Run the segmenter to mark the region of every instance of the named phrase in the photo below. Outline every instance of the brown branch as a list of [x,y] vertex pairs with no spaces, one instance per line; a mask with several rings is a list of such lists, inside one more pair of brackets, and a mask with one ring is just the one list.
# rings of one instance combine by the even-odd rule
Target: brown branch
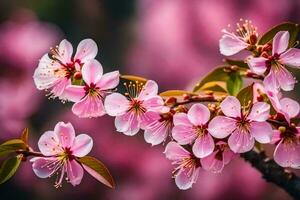
[[220,101],[217,99],[212,95],[208,95],[206,96],[193,96],[186,100],[181,102],[177,102],[172,106],[173,108],[180,105],[184,105],[192,103],[203,102],[216,102]]
[[252,151],[245,153],[241,154],[242,159],[243,158],[259,171],[262,173],[262,177],[267,181],[275,184],[284,190],[295,199],[300,199],[300,178],[295,175],[295,174],[291,172],[287,172],[284,168],[280,167],[273,159],[269,159],[264,152],[258,153],[254,151]]
[[21,154],[25,157],[33,156],[34,157],[50,157],[48,156],[43,155],[41,152],[30,151],[24,150],[17,150],[16,152],[17,154]]

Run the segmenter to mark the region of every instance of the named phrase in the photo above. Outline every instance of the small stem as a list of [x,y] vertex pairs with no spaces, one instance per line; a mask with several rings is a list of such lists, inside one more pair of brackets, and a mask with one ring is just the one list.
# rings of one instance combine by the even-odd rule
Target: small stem
[[245,77],[246,78],[250,78],[260,80],[264,80],[264,76],[260,75],[257,74],[252,72],[249,70],[245,71],[247,72],[241,74],[241,76]]
[[21,154],[25,157],[33,156],[34,157],[50,157],[48,156],[43,155],[41,152],[30,151],[24,150],[17,150],[16,152],[17,154]]

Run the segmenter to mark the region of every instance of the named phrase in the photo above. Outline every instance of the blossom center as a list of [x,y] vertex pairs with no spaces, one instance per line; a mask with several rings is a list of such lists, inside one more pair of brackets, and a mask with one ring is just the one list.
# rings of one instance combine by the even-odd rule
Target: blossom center
[[251,125],[249,120],[244,118],[240,118],[242,119],[238,119],[236,122],[236,125],[238,129],[239,129],[241,133],[249,133],[250,131],[250,129]]
[[199,126],[194,126],[193,128],[198,138],[199,137],[205,136],[208,132],[207,129],[207,125],[203,125]]
[[85,95],[89,95],[94,97],[98,96],[102,96],[100,94],[100,89],[96,84],[92,83],[90,85],[86,85],[84,86],[85,94]]
[[130,108],[129,110],[134,112],[138,114],[141,113],[145,113],[146,111],[146,109],[143,105],[143,101],[136,99],[132,99],[130,102]]

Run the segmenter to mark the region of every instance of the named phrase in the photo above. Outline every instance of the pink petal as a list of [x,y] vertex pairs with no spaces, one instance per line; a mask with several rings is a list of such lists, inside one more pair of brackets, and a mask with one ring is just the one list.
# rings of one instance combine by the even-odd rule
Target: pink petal
[[179,189],[184,190],[186,190],[192,187],[193,184],[196,183],[199,173],[199,168],[196,169],[192,171],[192,173],[191,174],[191,169],[187,168],[182,168],[178,173],[175,178],[175,182]]
[[84,173],[82,166],[74,159],[73,160],[69,160],[68,159],[66,168],[67,170],[67,175],[70,182],[73,186],[79,185],[80,184],[83,177],[83,173]]
[[153,97],[149,97],[145,100],[144,100],[142,104],[144,108],[145,108],[150,111],[164,112],[168,112],[170,110],[165,108],[163,99],[159,96],[151,96]]
[[84,81],[89,85],[92,83],[96,84],[101,78],[103,74],[103,69],[101,64],[96,60],[91,60],[83,65],[82,70],[82,76]]
[[295,86],[296,81],[292,74],[286,68],[282,67],[276,71],[276,77],[281,88],[285,91],[290,91],[294,89],[294,84]]
[[221,116],[217,116],[211,120],[208,126],[208,130],[211,135],[216,138],[225,138],[233,132],[236,128],[236,121],[233,119],[227,117]]
[[300,65],[300,49],[294,48],[292,48],[290,49],[284,53],[280,55],[280,62],[283,64],[290,65],[288,66],[295,67],[299,67]]
[[267,68],[266,67],[266,63],[267,59],[263,57],[250,57],[247,61],[249,67],[251,71],[257,74],[261,75],[265,72]]
[[189,152],[177,143],[175,142],[170,142],[166,145],[165,149],[164,153],[165,153],[167,159],[174,161],[180,161],[185,158],[189,158],[190,156],[190,152]]
[[57,158],[55,157],[51,157],[47,158],[37,158],[30,160],[33,161],[32,167],[35,174],[40,178],[49,178],[54,172],[55,174],[55,168],[51,168],[47,166],[52,163],[57,160]]
[[274,36],[273,41],[273,43],[272,48],[273,46],[272,55],[274,55],[275,53],[279,54],[283,53],[288,47],[289,39],[290,36],[288,31],[280,31]]
[[132,136],[136,134],[137,134],[140,129],[140,123],[137,116],[133,113],[131,112],[129,112],[123,115],[119,116],[118,115],[115,119],[115,125],[117,129],[118,132],[123,132],[125,135]]
[[221,109],[224,114],[225,115],[229,117],[241,117],[241,105],[239,101],[236,97],[233,96],[229,96],[225,98],[220,105]]
[[186,113],[176,113],[173,117],[173,122],[175,126],[178,125],[187,125],[192,126],[191,122],[190,122]]
[[254,146],[255,141],[253,136],[251,134],[243,132],[236,130],[231,135],[228,140],[228,144],[231,150],[236,153],[244,153],[251,150]]
[[280,100],[280,104],[282,108],[283,111],[288,114],[289,118],[293,118],[295,117],[299,114],[300,108],[300,107],[297,101],[293,100],[289,98],[284,98]]
[[278,93],[280,88],[279,84],[277,80],[275,72],[271,69],[271,70],[268,75],[264,78],[263,84],[264,86],[266,91],[271,91],[275,93]]
[[51,95],[52,93],[55,97],[59,97],[61,99],[66,99],[64,95],[64,94],[66,87],[70,85],[71,84],[71,80],[67,78],[63,78],[59,80],[58,80],[52,88],[51,91]]
[[93,146],[93,141],[91,137],[85,134],[81,134],[77,136],[76,136],[73,144],[71,150],[73,155],[77,157],[82,157],[87,155],[91,150]]
[[119,75],[120,77],[119,71],[115,71],[111,72],[104,74],[98,82],[99,83],[96,83],[98,87],[100,87],[101,90],[107,90],[112,89],[117,87],[119,83]]
[[214,141],[211,135],[210,134],[206,134],[203,136],[201,136],[196,139],[194,144],[192,148],[194,155],[199,158],[203,158],[209,155],[213,152],[215,146]]
[[176,125],[172,130],[172,136],[178,143],[183,145],[192,143],[195,139],[196,139],[197,135],[195,131],[196,130],[193,130],[192,126],[180,125]]
[[225,165],[229,163],[234,157],[235,156],[234,152],[233,152],[228,148],[224,150],[223,153],[223,161]]
[[276,162],[278,164],[283,167],[299,167],[300,165],[300,145],[295,142],[285,142],[281,141],[277,146],[274,152],[274,159]]
[[126,112],[129,108],[129,102],[126,97],[118,93],[114,93],[110,95],[109,95],[105,98],[105,102],[104,103],[105,109],[108,115],[113,116],[117,116],[125,114]]
[[198,126],[206,124],[210,118],[210,112],[207,107],[202,104],[194,104],[189,110],[187,116],[188,114],[188,119],[196,126]]
[[270,105],[264,102],[257,102],[255,103],[254,103],[251,109],[251,111],[247,118],[254,121],[265,121],[269,118],[270,110]]
[[40,138],[38,142],[38,146],[42,154],[46,156],[52,156],[60,154],[63,150],[61,145],[60,144],[59,138],[57,136],[54,132],[55,131],[46,131]]
[[201,165],[204,170],[210,171],[214,173],[219,173],[223,170],[224,166],[224,163],[222,159],[221,160],[216,158],[217,154],[221,152],[218,151],[216,151],[206,157],[203,158],[199,161],[201,161]]
[[102,176],[94,170],[89,167],[86,165],[82,164],[82,167],[92,176],[97,180],[106,185],[109,187],[111,187],[111,183],[110,183]]
[[65,64],[71,63],[71,59],[73,52],[73,48],[71,43],[65,39],[61,41],[58,48],[59,54],[59,58],[56,59],[58,59],[64,63]]
[[54,132],[59,140],[59,142],[63,148],[67,147],[71,147],[74,141],[75,137],[75,131],[71,123],[70,122],[66,123],[62,122],[58,122],[55,127],[54,130]]
[[219,42],[220,53],[223,55],[228,56],[234,55],[235,54],[239,52],[248,47],[248,44],[243,41],[235,36],[226,34],[224,35],[223,35]]
[[66,91],[65,89],[64,95],[69,101],[76,102],[80,101],[85,95],[85,93],[84,86],[73,85],[69,85],[68,87],[67,85]]
[[253,86],[253,103],[259,102],[258,101],[258,97],[262,96],[261,95],[261,94],[265,94],[266,93],[264,88],[262,84],[260,83],[254,83]]
[[145,129],[144,134],[144,138],[146,142],[151,144],[152,145],[157,145],[163,142],[167,137],[170,132],[170,126],[167,126],[161,122],[159,122],[157,121],[156,125],[155,125],[150,128]]
[[273,144],[277,143],[278,142],[282,139],[281,136],[281,134],[279,130],[273,130],[273,133],[272,138],[270,143]]
[[79,59],[81,63],[85,63],[90,60],[94,59],[97,54],[98,50],[97,44],[91,39],[85,39],[81,41],[78,46],[77,49],[75,56],[74,55],[75,60]]
[[273,132],[272,127],[269,123],[265,122],[251,122],[250,133],[255,139],[256,140],[260,143],[264,144],[266,143],[270,143],[272,138]]
[[106,114],[102,100],[98,96],[94,96],[88,95],[78,102],[75,103],[72,108],[72,112],[79,117],[83,118],[87,118],[98,117],[102,116]]
[[152,127],[156,126],[158,121],[159,123],[161,118],[160,113],[152,111],[149,111],[144,114],[144,119],[141,123],[141,124],[144,130],[145,129],[152,129]]
[[151,80],[148,80],[140,93],[138,97],[139,100],[144,100],[150,97],[157,95],[158,91],[158,86],[156,82]]

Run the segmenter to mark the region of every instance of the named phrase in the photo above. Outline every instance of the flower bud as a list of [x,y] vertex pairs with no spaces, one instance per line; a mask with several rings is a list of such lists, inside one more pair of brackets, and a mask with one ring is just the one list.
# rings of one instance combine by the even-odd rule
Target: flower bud
[[79,80],[82,79],[82,75],[80,71],[78,71],[74,73],[74,78],[75,80]]

